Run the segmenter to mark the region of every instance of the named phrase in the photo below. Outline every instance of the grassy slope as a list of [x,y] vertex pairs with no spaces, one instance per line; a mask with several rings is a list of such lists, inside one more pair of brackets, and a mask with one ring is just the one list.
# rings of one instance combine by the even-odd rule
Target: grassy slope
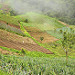
[[7,14],[0,14],[0,19],[1,21],[5,21],[7,23],[11,24],[18,25],[18,23],[17,19],[12,16],[11,16]]
[[[54,18],[49,17],[41,14],[33,13],[27,13],[27,14],[14,17],[16,18],[20,21],[24,23],[23,24],[24,26],[28,26],[37,27],[42,30],[52,30],[57,28],[66,27],[64,25],[60,23]],[[29,22],[27,23],[23,22],[26,20],[24,19],[28,19]]]
[[63,33],[60,32],[61,29],[63,31],[61,32],[68,31],[66,32],[71,32],[71,29],[69,28],[73,28],[74,30],[74,27],[72,26],[68,27],[57,28],[56,30],[50,30],[46,31],[47,33],[59,39],[63,38]]
[[[24,15],[21,15],[14,17],[17,18],[24,26],[35,27],[43,31],[45,31],[49,34],[59,39],[62,38],[62,34],[60,33],[60,29],[64,31],[66,28],[67,30],[67,27],[59,22],[58,21],[57,19],[49,17],[45,15],[34,13],[30,12],[32,13],[28,13]],[[27,19],[28,19],[28,23],[23,22]]]
[[[62,43],[60,41],[57,41],[56,43],[49,43],[49,44],[44,44],[45,47],[49,49],[51,51],[54,52],[55,54],[58,54],[59,56],[61,55],[61,56],[65,56],[65,52],[64,49],[62,48],[62,45],[60,43]],[[68,51],[68,55],[69,57],[71,56],[71,57],[75,57],[75,47],[74,47]],[[57,47],[55,47],[55,44],[57,45]],[[59,54],[61,54],[59,55]]]

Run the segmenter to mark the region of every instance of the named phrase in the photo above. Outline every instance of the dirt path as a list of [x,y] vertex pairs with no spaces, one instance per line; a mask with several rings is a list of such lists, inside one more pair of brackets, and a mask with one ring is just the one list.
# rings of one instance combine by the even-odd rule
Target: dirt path
[[69,27],[69,25],[61,21],[57,21],[64,25],[68,27]]
[[[39,51],[39,52],[47,53],[47,54],[54,54],[50,51],[40,46],[34,42],[31,38],[28,38],[28,37],[23,37],[18,35],[20,35],[13,34],[3,30],[0,30],[0,46],[3,46],[8,48],[13,48],[13,49],[21,50],[23,48],[30,51]],[[9,34],[9,35],[8,34]],[[8,36],[7,35],[8,35]],[[24,41],[24,42],[23,42]]]

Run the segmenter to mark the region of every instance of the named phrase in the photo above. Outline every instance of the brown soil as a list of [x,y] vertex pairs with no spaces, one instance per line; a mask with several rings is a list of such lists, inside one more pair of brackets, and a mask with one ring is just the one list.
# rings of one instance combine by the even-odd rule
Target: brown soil
[[0,46],[5,46],[3,47],[11,48],[15,49],[20,50],[23,48],[30,51],[37,51],[50,54],[54,54],[52,52],[40,46],[34,42],[31,38],[19,36],[20,35],[13,34],[3,30],[0,30]]
[[[42,32],[41,30],[36,28],[37,27],[24,27],[29,33],[29,34],[33,37],[38,41],[41,43],[46,43],[57,41],[57,40],[59,40],[54,37],[50,35],[46,32]],[[44,37],[44,40],[41,42],[40,37]]]
[[37,32],[35,33],[39,32],[43,32],[41,30],[35,27],[25,26],[24,28],[29,32]]
[[[33,37],[38,41],[42,43],[47,43],[57,41],[59,39],[55,39],[57,38],[51,36],[45,32],[29,32],[32,37]],[[43,41],[40,40],[40,37],[44,37]]]

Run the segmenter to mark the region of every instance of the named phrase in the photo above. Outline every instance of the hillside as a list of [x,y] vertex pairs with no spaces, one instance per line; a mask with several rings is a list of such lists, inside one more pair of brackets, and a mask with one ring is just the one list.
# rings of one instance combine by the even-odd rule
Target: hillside
[[[21,29],[20,29],[20,24],[19,23],[21,23],[24,27],[27,32],[30,34],[30,36],[31,36],[36,39],[36,41],[40,42],[42,44],[44,43],[45,44],[45,43],[48,44],[48,43],[51,43],[56,41],[59,40],[60,38],[62,38],[62,33],[60,33],[60,30],[62,30],[65,31],[66,29],[68,29],[68,31],[70,31],[70,28],[69,27],[66,27],[67,25],[64,24],[56,19],[54,18],[48,17],[49,16],[41,15],[42,14],[33,13],[31,12],[23,15],[18,15],[18,16],[10,16],[10,15],[5,15],[5,14],[2,14],[0,15],[0,28],[6,30],[6,31],[20,35],[20,36],[26,37],[26,35],[21,31]],[[25,48],[25,47],[22,48],[26,49],[27,50],[35,51],[35,48],[34,49],[33,48],[31,49],[31,46],[28,45],[28,47]],[[57,52],[61,54],[64,54],[62,49],[61,50],[59,50],[60,49],[59,46],[58,47],[59,48],[58,50],[56,49]],[[15,49],[18,49],[21,50],[22,47],[19,48],[19,46],[18,47],[17,46],[15,47],[14,43],[13,43],[13,46],[11,48],[15,48]],[[53,49],[51,47],[50,48],[48,47],[50,51],[56,53],[55,51],[53,51]],[[40,37],[44,37],[43,41],[41,42]],[[40,51],[39,48],[37,48],[37,51]],[[15,44],[19,44],[20,45],[20,44],[15,42]],[[29,40],[30,42],[32,41]],[[45,26],[45,24],[47,25]],[[26,41],[25,43],[27,43]],[[30,47],[30,48],[27,48]],[[10,17],[8,18],[8,17]],[[38,43],[36,42],[36,43]],[[43,52],[45,52],[43,51]],[[26,21],[27,20],[27,21]],[[45,26],[45,27],[44,26]],[[4,35],[5,36],[5,35]],[[8,37],[7,38],[8,38]],[[13,38],[13,37],[12,37]],[[13,40],[12,40],[13,41]],[[10,42],[9,43],[10,43]],[[12,43],[11,43],[12,44]],[[23,46],[23,45],[22,45]],[[45,47],[46,48],[46,47]],[[46,52],[47,53],[47,52]],[[62,53],[61,53],[62,52]],[[72,53],[71,54],[72,54]]]
[[[33,0],[0,0],[1,4],[0,2],[0,75],[75,75],[75,38],[75,26],[73,25],[68,25],[68,24],[63,22],[59,20],[58,19],[59,16],[61,19],[60,15],[61,13],[58,15],[56,11],[55,10],[55,15],[54,14],[53,10],[49,9],[51,10],[48,10],[47,13],[44,11],[43,6],[44,4],[42,4],[41,8],[40,8],[42,12],[32,12],[33,10],[32,11],[33,6],[39,6],[41,3],[46,2],[48,3],[52,2],[52,4],[57,3],[58,4],[63,2],[64,5],[66,2],[59,0],[61,1],[49,0],[39,0],[37,1]],[[27,4],[29,3],[28,7],[26,7],[25,6],[26,2]],[[39,1],[41,1],[38,5],[37,2]],[[31,12],[30,12],[24,11],[26,10],[30,11],[31,10]],[[29,7],[31,4],[32,4],[32,7]],[[47,10],[50,8],[45,8]],[[54,8],[57,5],[55,4]],[[53,5],[49,5],[48,7],[51,6]],[[36,10],[39,8],[37,7],[34,8],[37,8]],[[17,7],[20,6],[19,9]],[[52,16],[56,16],[58,17],[54,17]],[[64,18],[65,22],[66,22],[66,20]],[[58,10],[58,11],[59,12],[61,10]],[[45,6],[44,7],[46,6],[46,3],[45,4]],[[71,21],[70,19],[69,23]],[[14,9],[13,7],[14,5]],[[58,9],[60,8],[56,8]],[[53,12],[51,13],[49,12]],[[15,6],[16,5],[16,8]],[[62,14],[63,16],[63,13]],[[66,18],[66,15],[65,16]],[[72,22],[73,24],[73,21]]]

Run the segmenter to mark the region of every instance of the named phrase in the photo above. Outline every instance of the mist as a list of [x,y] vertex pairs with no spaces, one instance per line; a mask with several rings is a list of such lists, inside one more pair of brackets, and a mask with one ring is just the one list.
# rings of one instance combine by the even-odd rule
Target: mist
[[[75,13],[73,12],[74,8],[75,0],[0,0],[0,2],[8,2],[11,7],[13,10],[17,11],[17,13],[22,14],[29,12],[34,12],[48,14],[46,13],[50,12],[53,13],[51,12],[61,13],[62,14],[63,12],[66,16],[67,15],[71,16]],[[71,3],[72,1],[72,5]],[[69,2],[70,2],[70,3],[69,4]],[[73,3],[74,3],[74,4],[73,5]],[[73,8],[72,9],[72,7],[73,7]],[[72,10],[72,11],[71,12],[71,10]],[[60,15],[61,14],[59,14],[59,15]]]
[[[67,4],[65,5],[64,1],[67,2],[64,0],[0,0],[1,1],[5,2],[3,1],[9,1],[10,3],[9,2],[10,5],[13,9],[14,10],[21,14],[23,14],[29,12],[33,12],[42,13],[46,13],[52,10],[52,11],[64,13],[63,12],[65,13],[70,12],[70,13],[72,12],[68,10],[72,9],[70,8],[70,4]],[[68,6],[67,7],[67,5],[68,5]]]

